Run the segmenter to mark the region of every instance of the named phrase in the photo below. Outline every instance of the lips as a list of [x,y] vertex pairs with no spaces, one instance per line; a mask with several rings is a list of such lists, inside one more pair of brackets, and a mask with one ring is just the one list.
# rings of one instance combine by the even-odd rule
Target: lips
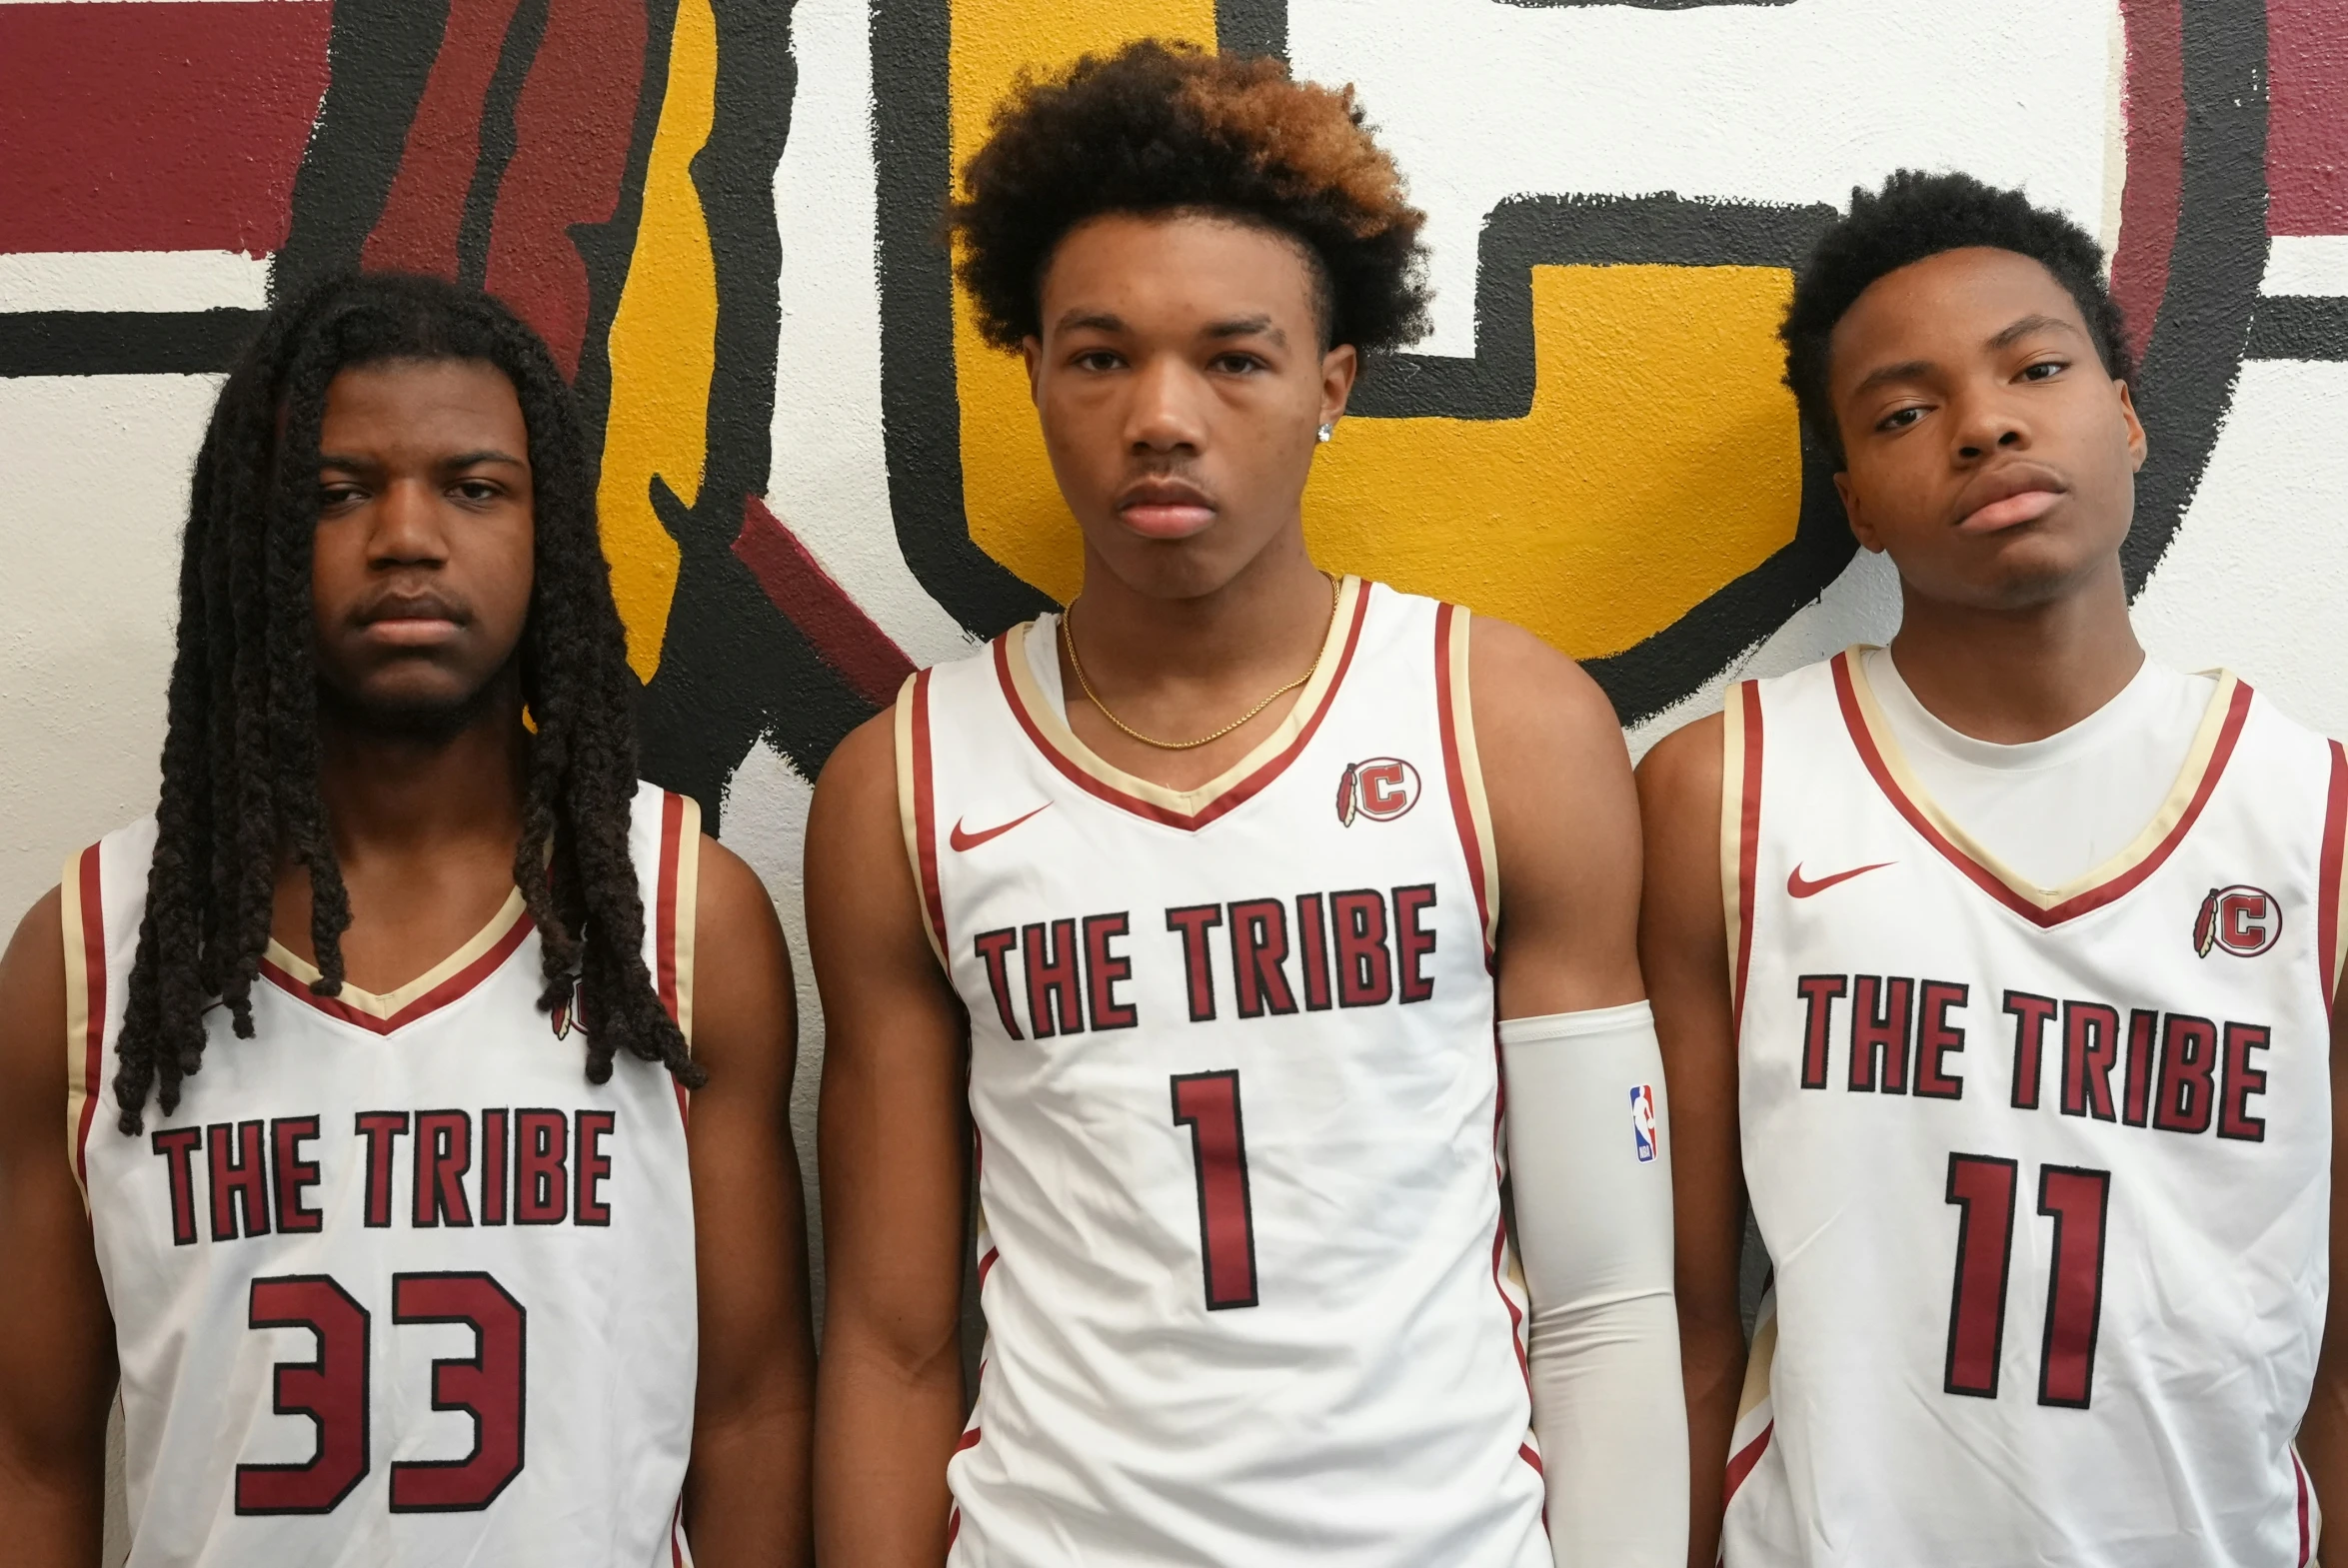
[[1131,485],[1118,498],[1117,507],[1121,519],[1138,534],[1154,540],[1177,540],[1191,537],[1212,524],[1216,510],[1201,490],[1182,482],[1172,480],[1150,480]]
[[355,618],[365,639],[378,645],[399,648],[433,647],[455,639],[469,619],[462,608],[438,594],[392,594],[372,602]]
[[2037,521],[2058,506],[2068,491],[2067,483],[2055,472],[2038,464],[2015,462],[1978,477],[1959,497],[1955,527],[1961,532],[1975,535],[1991,533]]

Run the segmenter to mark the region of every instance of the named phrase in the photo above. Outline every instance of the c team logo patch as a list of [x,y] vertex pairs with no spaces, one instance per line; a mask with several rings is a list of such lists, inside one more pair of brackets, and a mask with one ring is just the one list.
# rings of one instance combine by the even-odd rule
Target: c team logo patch
[[2283,920],[2280,902],[2262,888],[2241,884],[2210,890],[2201,904],[2194,927],[2194,946],[2198,955],[2207,958],[2214,946],[2241,957],[2258,956],[2273,947],[2281,934]]
[[1335,809],[1339,822],[1349,827],[1357,815],[1374,820],[1389,820],[1408,812],[1420,794],[1420,778],[1413,765],[1396,758],[1374,758],[1347,766],[1342,772],[1336,792]]
[[1640,1163],[1653,1162],[1657,1153],[1657,1120],[1652,1085],[1638,1084],[1629,1089],[1631,1129],[1633,1133],[1635,1157]]

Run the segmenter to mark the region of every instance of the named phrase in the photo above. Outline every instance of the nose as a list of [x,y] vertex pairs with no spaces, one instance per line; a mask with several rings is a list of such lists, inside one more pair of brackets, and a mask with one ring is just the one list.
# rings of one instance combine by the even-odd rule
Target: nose
[[1200,401],[1204,393],[1198,375],[1175,355],[1157,355],[1138,367],[1127,422],[1127,438],[1134,453],[1168,453],[1200,447],[1203,435]]
[[427,477],[402,476],[392,480],[374,505],[369,541],[369,561],[376,567],[437,566],[446,561],[448,549],[439,490]]
[[1996,453],[2028,450],[2032,436],[2022,412],[2002,388],[1984,389],[1961,397],[1953,427],[1957,458],[1964,463],[1975,463]]

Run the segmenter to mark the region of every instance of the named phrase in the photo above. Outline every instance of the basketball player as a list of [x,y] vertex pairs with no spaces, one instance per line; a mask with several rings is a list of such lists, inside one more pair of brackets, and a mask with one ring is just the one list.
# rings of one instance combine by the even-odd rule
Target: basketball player
[[337,281],[277,315],[222,393],[195,473],[158,812],[80,852],[19,928],[0,971],[0,1528],[11,1564],[84,1566],[98,1560],[106,1409],[120,1378],[133,1565],[620,1564],[734,1563],[806,1562],[810,1361],[799,1190],[785,1113],[794,1036],[785,945],[755,874],[698,830],[694,802],[636,782],[630,675],[596,532],[590,458],[570,396],[538,339],[487,297],[431,280]]
[[[830,1034],[822,1111],[829,1303],[819,1422],[819,1549],[858,1565],[1243,1563],[1543,1566],[1543,1458],[1559,1561],[1675,1565],[1684,1542],[1658,1059],[1634,961],[1635,794],[1609,706],[1577,669],[1516,629],[1317,568],[1306,553],[1299,504],[1313,454],[1341,415],[1362,354],[1408,340],[1422,325],[1417,214],[1347,95],[1289,81],[1279,63],[1140,44],[1018,91],[967,171],[956,217],[964,277],[990,342],[1024,353],[1050,456],[1086,553],[1083,595],[962,663],[926,672],[836,752],[818,786],[808,836],[811,933]],[[1523,1300],[1501,1219],[1494,984],[1509,1060],[1517,1206],[1535,1312],[1529,1432]],[[990,1334],[968,1421],[957,1350],[968,1171],[978,1174],[975,1277]]]
[[[2247,1565],[2309,1562],[2320,1496],[2348,1506],[2339,1368],[2320,1358],[2326,1295],[2348,759],[2230,674],[2181,675],[2147,660],[2130,629],[2121,561],[2145,439],[2130,400],[2128,352],[2095,243],[2066,219],[1960,175],[1900,174],[1855,202],[1800,273],[1783,333],[1800,412],[1830,453],[1856,539],[1897,566],[1905,614],[1892,644],[1728,690],[1725,712],[1665,739],[1641,766],[1649,866],[1642,940],[1676,1106],[1679,1288],[1694,1475],[1690,1564],[1778,1565]],[[1748,1358],[1737,1315],[1738,1251],[1748,1200],[1776,1272]]]

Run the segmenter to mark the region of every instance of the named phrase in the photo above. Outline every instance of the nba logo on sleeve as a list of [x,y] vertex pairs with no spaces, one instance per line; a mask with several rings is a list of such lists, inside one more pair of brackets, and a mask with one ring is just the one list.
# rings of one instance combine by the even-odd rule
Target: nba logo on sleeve
[[1657,1127],[1653,1093],[1651,1085],[1639,1084],[1629,1089],[1631,1129],[1633,1133],[1635,1154],[1638,1162],[1651,1162],[1656,1156],[1656,1137]]

